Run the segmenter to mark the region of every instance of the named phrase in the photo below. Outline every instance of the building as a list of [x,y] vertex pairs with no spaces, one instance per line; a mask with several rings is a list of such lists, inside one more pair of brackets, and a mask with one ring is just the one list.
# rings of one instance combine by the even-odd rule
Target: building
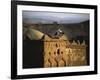
[[76,41],[78,42],[72,41],[74,42],[70,42],[67,37],[62,30],[58,29],[52,36],[48,34],[45,34],[39,31],[32,28],[28,28],[30,29],[27,29],[27,34],[28,40],[24,40],[25,45],[24,46],[24,65],[26,66],[25,69],[28,65],[28,67],[56,67],[73,66],[83,66],[88,65],[88,63],[86,54],[87,44],[86,46],[84,39],[82,43],[81,44],[79,40]]
[[79,43],[81,42],[77,41],[77,44],[74,40],[71,44],[69,41],[67,37],[63,34],[62,36],[58,36],[58,38],[56,37],[51,37],[47,35],[46,34],[43,38],[44,48],[43,57],[44,55],[44,67],[57,67],[72,66],[83,66],[87,65],[86,52],[86,47],[87,47],[84,40],[83,43]]

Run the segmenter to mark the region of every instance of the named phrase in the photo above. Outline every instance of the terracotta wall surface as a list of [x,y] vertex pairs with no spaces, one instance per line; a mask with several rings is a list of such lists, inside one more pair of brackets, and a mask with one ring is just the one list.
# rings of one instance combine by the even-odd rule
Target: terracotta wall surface
[[71,44],[67,39],[67,38],[62,37],[59,39],[53,39],[46,35],[44,39],[44,67],[57,67],[72,66],[83,66],[87,65],[86,52],[86,45],[84,40],[83,43],[76,43],[74,40]]

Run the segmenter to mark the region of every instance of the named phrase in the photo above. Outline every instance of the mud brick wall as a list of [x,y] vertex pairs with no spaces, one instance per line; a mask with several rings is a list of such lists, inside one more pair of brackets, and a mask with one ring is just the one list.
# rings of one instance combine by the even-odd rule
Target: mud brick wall
[[43,52],[44,58],[44,67],[57,67],[72,66],[82,66],[87,65],[86,54],[86,48],[85,41],[82,42],[84,43],[80,43],[79,40],[77,44],[74,40],[72,43],[69,42],[67,38],[64,37],[64,36],[59,39],[53,39],[47,36],[46,36],[44,40],[44,54]]

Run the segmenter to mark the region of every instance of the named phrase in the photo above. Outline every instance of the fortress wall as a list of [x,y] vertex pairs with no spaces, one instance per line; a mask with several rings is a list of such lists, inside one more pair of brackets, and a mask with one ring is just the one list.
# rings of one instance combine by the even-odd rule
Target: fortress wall
[[43,52],[44,56],[44,67],[57,67],[72,66],[83,66],[87,65],[86,54],[86,46],[84,41],[82,44],[78,44],[74,42],[72,43],[66,43],[70,41],[66,40],[62,39],[64,38],[60,39],[62,38],[58,39],[56,39],[48,38],[46,39],[45,37],[44,44],[44,54]]

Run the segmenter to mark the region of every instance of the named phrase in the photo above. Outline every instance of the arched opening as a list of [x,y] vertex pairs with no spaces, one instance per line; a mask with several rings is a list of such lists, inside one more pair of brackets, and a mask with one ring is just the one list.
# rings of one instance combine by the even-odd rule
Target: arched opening
[[56,54],[56,52],[53,53]]
[[57,49],[57,54],[60,54],[60,49]]
[[49,52],[49,55],[51,55],[51,52]]
[[57,43],[56,42],[56,47],[58,47]]
[[63,54],[63,52],[60,53]]

